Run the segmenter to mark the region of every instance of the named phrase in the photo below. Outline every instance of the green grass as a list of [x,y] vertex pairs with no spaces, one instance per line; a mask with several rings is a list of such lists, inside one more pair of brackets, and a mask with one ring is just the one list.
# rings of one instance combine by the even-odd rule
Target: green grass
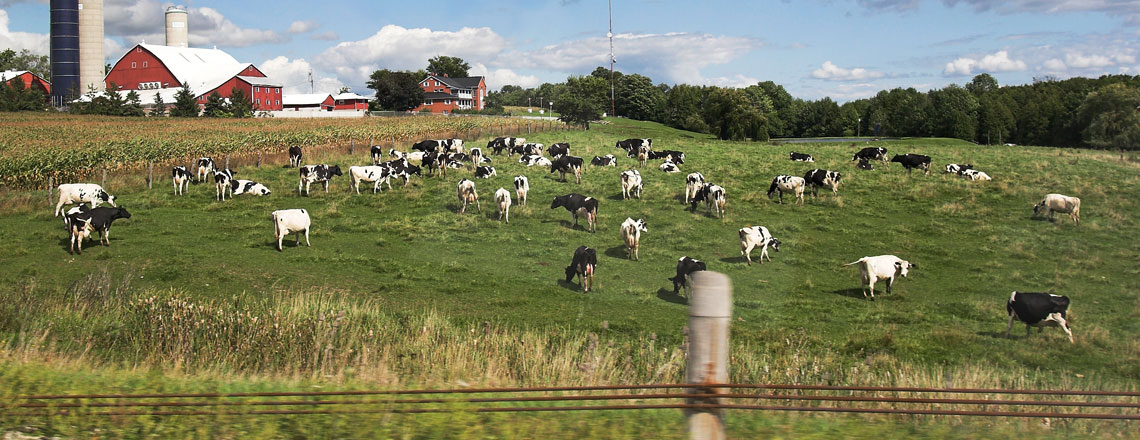
[[[82,256],[67,255],[64,229],[41,191],[0,193],[0,333],[6,366],[46,370],[20,392],[67,392],[127,380],[111,373],[119,368],[156,369],[162,377],[186,374],[240,381],[261,377],[278,387],[302,386],[290,377],[334,386],[441,386],[457,380],[482,384],[537,384],[680,381],[684,358],[677,358],[688,311],[683,298],[673,295],[669,280],[679,256],[700,258],[734,282],[733,379],[754,382],[1102,388],[1133,388],[1140,377],[1140,278],[1137,267],[1140,166],[1104,152],[1022,147],[982,147],[950,140],[911,139],[881,143],[892,151],[932,155],[936,169],[949,162],[969,162],[993,176],[993,182],[969,182],[939,173],[907,175],[897,164],[866,173],[849,163],[851,144],[771,145],[722,141],[653,124],[619,119],[581,131],[526,135],[530,142],[570,142],[575,156],[618,155],[619,168],[586,168],[581,186],[495,156],[499,177],[476,181],[484,212],[459,215],[454,184],[469,171],[414,180],[411,186],[376,195],[347,193],[348,178],[334,180],[329,194],[296,195],[296,170],[273,165],[237,169],[240,178],[266,183],[274,194],[215,202],[213,185],[194,185],[186,196],[176,197],[164,178],[148,191],[137,176],[111,180],[107,187],[134,216],[115,224],[111,248],[91,244]],[[1013,340],[1005,339],[1005,302],[1011,290],[1049,291],[1070,296],[1075,346],[1056,328],[1024,339],[1024,326],[1015,326]],[[635,165],[612,145],[628,137],[651,137],[656,148],[686,151],[687,162],[675,176],[645,168],[643,200],[621,201],[618,173]],[[822,193],[802,207],[772,202],[764,194],[775,174],[801,175],[814,166],[844,172],[839,198]],[[841,264],[878,254],[897,254],[919,266],[875,302],[862,299],[857,270]],[[862,418],[816,418],[804,429],[780,415],[732,418],[750,433],[811,436],[857,424]],[[719,220],[700,207],[692,214],[680,204],[685,174],[696,170],[728,190],[728,216]],[[306,207],[313,217],[312,245],[274,250],[270,211]],[[764,224],[784,243],[771,263],[748,266],[740,259],[737,228]],[[569,228],[569,212],[548,209],[552,197],[575,191],[601,199],[598,233]],[[574,248],[584,244],[600,250],[596,291],[586,294],[560,280]],[[173,305],[148,315],[141,303],[152,297],[161,303],[174,297],[229,317],[165,328],[155,317],[179,314]],[[1082,197],[1081,227],[1060,215],[1056,223],[1031,218],[1031,206],[1050,191]],[[513,206],[510,226],[498,222],[491,195],[518,174],[528,174],[532,189],[527,207]],[[648,220],[638,262],[627,260],[617,227],[628,216]],[[233,323],[239,315],[303,329],[278,336],[258,325]],[[368,162],[366,155],[314,154],[320,161],[346,166]],[[51,379],[86,367],[104,369],[107,379]],[[488,326],[503,338],[489,349],[472,336]],[[815,165],[787,161],[791,150],[813,154]],[[438,321],[439,335],[424,341],[416,330]],[[629,415],[637,423],[656,423],[673,417]],[[153,385],[127,383],[118,389],[152,390]],[[911,425],[902,421],[886,431],[905,434]],[[328,343],[342,351],[336,357],[320,354]],[[331,319],[344,310],[344,323],[331,331]],[[569,416],[553,426],[573,427],[577,418]],[[385,356],[361,358],[367,349]],[[209,337],[215,327],[230,333]]]

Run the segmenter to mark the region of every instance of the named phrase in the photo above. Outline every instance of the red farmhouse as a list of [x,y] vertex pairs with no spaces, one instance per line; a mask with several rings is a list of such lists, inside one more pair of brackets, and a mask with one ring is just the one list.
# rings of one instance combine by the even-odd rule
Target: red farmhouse
[[226,52],[216,49],[206,49],[140,44],[132,48],[115,63],[105,80],[108,86],[115,84],[119,92],[124,94],[132,90],[136,90],[145,105],[153,105],[155,93],[159,94],[167,105],[174,103],[174,96],[184,83],[188,84],[200,105],[204,105],[208,96],[215,91],[227,99],[235,87],[242,90],[250,99],[255,110],[283,110],[281,84],[273,81],[251,63],[240,63]]
[[28,71],[4,71],[0,73],[0,82],[10,82],[17,78],[22,79],[25,87],[30,89],[32,88],[40,90],[43,93],[50,96],[50,89],[51,85],[47,81],[35,74]]
[[459,78],[450,78],[445,75],[430,75],[419,84],[425,93],[424,103],[415,110],[420,111],[430,111],[434,113],[447,113],[457,110],[483,110],[487,91],[487,87],[483,76]]

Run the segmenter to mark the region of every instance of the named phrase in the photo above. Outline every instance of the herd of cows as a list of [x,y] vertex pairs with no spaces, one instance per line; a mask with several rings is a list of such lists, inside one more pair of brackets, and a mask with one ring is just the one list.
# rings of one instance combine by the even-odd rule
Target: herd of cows
[[[471,170],[475,179],[498,176],[490,157],[478,146],[465,152],[462,139],[417,141],[408,152],[372,146],[372,165],[349,167],[349,175],[357,195],[361,182],[372,183],[373,194],[391,186],[391,179],[403,179],[405,187],[413,176],[434,175],[446,177],[449,170]],[[132,215],[98,184],[65,184],[58,186],[59,198],[54,214],[63,216],[69,235],[69,252],[81,254],[83,241],[98,230],[101,244],[110,246],[109,231],[114,220]],[[570,173],[580,185],[585,159],[570,155],[569,143],[554,143],[547,149],[543,144],[526,142],[523,138],[501,137],[491,140],[485,148],[493,155],[519,156],[519,164],[548,167],[550,175],[558,171],[563,182]],[[1072,333],[1065,318],[1069,304],[1068,297],[1044,293],[1014,291],[1007,302],[1008,336],[1016,319],[1030,327],[1057,326],[1063,329],[1073,343]],[[204,182],[213,176],[217,201],[238,195],[268,196],[272,191],[261,183],[236,178],[232,169],[219,169],[210,157],[197,159],[195,169],[177,165],[171,170],[175,195],[183,195],[190,181]],[[862,258],[846,265],[858,265],[865,297],[874,300],[874,285],[881,280],[889,294],[894,283],[917,265],[891,254]],[[841,172],[813,168],[802,177],[789,175],[775,176],[767,193],[769,198],[790,194],[803,205],[805,190],[810,187],[814,195],[821,186],[838,195]],[[702,201],[712,214],[724,218],[727,190],[694,171],[685,178],[684,202],[693,212]],[[653,149],[652,139],[625,139],[615,145],[644,168],[648,160],[663,160],[658,168],[665,173],[678,173],[686,158],[682,151]],[[297,145],[289,149],[290,166],[299,169],[298,194],[308,194],[312,183],[319,183],[327,193],[331,179],[343,175],[339,166],[326,164],[302,165],[303,151]],[[306,209],[285,209],[271,212],[277,251],[281,251],[284,237],[295,233],[298,246],[303,235],[308,246],[312,221]],[[931,157],[917,154],[896,155],[888,161],[886,147],[867,147],[852,155],[857,169],[874,170],[871,161],[900,163],[908,172],[917,168],[930,175]],[[779,252],[780,242],[765,226],[748,226],[738,230],[741,257],[751,266],[751,251],[760,247],[760,262],[771,261],[768,250]],[[574,229],[582,216],[590,233],[597,230],[598,198],[572,193],[553,198],[550,209],[564,208],[572,215]],[[574,250],[570,265],[565,268],[565,281],[571,284],[576,276],[584,292],[593,289],[598,251],[585,245]],[[514,176],[514,194],[504,188],[497,188],[493,197],[501,221],[509,223],[509,210],[514,201],[525,206],[530,187],[527,175]],[[1079,222],[1080,198],[1049,194],[1034,206],[1034,215],[1047,215],[1051,221],[1055,212],[1068,213],[1076,226]],[[637,260],[641,234],[648,231],[646,219],[627,218],[619,229],[630,260]],[[687,289],[692,273],[708,269],[704,262],[685,255],[678,259],[672,279],[675,294]],[[462,177],[455,187],[461,215],[471,204],[482,212],[475,181]],[[640,198],[643,185],[640,170],[630,169],[619,173],[623,199]],[[944,172],[975,181],[989,181],[992,177],[968,164],[947,164]],[[590,166],[615,168],[618,160],[610,154],[592,158]],[[790,152],[791,161],[815,162],[809,154]],[[64,213],[63,208],[69,204],[79,204]],[[99,207],[104,202],[112,207]]]

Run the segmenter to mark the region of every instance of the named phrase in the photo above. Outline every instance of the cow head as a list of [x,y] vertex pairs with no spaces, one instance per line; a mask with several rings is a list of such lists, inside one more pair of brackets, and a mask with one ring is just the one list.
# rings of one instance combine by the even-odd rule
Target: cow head
[[553,209],[560,207],[565,206],[565,204],[568,199],[569,195],[559,196],[554,198],[550,208]]
[[566,267],[565,270],[565,280],[568,284],[569,283],[573,280],[573,278],[576,273],[576,269],[572,263],[571,265]]
[[643,219],[638,219],[634,224],[635,229],[644,232],[648,232],[647,229],[647,222]]
[[412,165],[408,165],[407,168],[407,172],[410,176],[411,175],[421,176],[421,168],[418,166]]
[[107,203],[114,207],[117,207],[115,200],[116,200],[116,197],[107,193],[104,191],[100,190],[100,192],[97,196],[100,201]]
[[271,192],[268,188],[262,185],[258,185],[260,186],[259,193],[264,196],[265,195],[269,195]]
[[127,219],[131,218],[131,214],[124,208],[126,207],[118,207],[116,215],[118,219],[119,218]]
[[1034,216],[1035,216],[1039,215],[1041,211],[1045,208],[1046,204],[1046,200],[1042,200],[1042,201],[1038,203],[1033,206]]
[[768,240],[768,246],[772,248],[774,251],[779,252],[779,247],[781,243],[777,238],[773,237]]
[[902,163],[905,158],[905,156],[896,154],[890,161],[891,162],[895,162]]
[[910,263],[904,259],[899,261],[895,262],[896,274],[900,275],[904,277],[908,277],[908,268],[917,268],[917,265]]

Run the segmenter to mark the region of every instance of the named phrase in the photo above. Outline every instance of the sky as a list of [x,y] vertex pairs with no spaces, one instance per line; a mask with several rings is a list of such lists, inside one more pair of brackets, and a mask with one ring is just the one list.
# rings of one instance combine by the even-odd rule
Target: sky
[[[967,82],[978,73],[990,73],[1003,85],[1025,84],[1037,77],[1095,77],[1106,74],[1140,75],[1140,0],[813,0],[727,1],[613,0],[614,47],[617,71],[647,75],[656,83],[742,87],[768,79],[784,86],[793,96],[811,100],[826,97],[841,102],[872,96],[879,90],[910,86],[923,91]],[[253,62],[269,76],[286,85],[285,93],[309,93],[308,72],[312,69],[316,92],[335,92],[344,85],[361,94],[371,94],[364,84],[376,69],[421,69],[436,55],[457,56],[470,63],[472,75],[484,75],[492,91],[509,84],[527,87],[564,80],[570,75],[584,75],[609,62],[607,1],[601,0],[410,1],[186,0],[191,46],[221,48],[243,62]],[[164,43],[163,10],[174,3],[151,0],[105,0],[105,52],[111,64],[137,42]],[[47,0],[0,0],[0,48],[27,49],[39,54],[48,54],[49,13]]]

